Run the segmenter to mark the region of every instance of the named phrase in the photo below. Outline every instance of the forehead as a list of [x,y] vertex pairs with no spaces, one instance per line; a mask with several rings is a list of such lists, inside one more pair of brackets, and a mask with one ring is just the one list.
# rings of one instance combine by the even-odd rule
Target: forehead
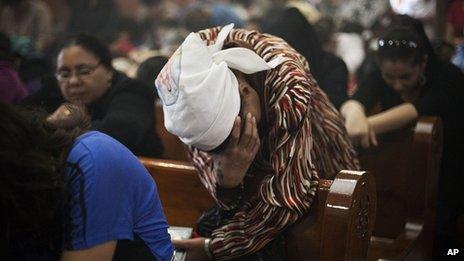
[[393,74],[397,75],[402,74],[407,74],[411,73],[415,71],[415,68],[419,65],[414,65],[414,64],[408,61],[398,60],[386,60],[382,62],[381,61],[380,68],[383,74],[384,73]]
[[61,67],[66,66],[71,67],[82,64],[92,64],[98,61],[96,57],[91,53],[86,50],[80,46],[71,46],[63,49],[62,49],[57,58],[57,63],[58,67]]

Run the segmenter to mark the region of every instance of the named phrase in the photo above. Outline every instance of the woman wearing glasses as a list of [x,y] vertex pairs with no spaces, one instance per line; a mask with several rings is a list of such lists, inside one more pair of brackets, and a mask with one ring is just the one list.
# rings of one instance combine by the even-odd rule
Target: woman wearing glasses
[[[376,135],[400,129],[414,122],[422,115],[438,116],[442,119],[444,127],[444,141],[440,183],[438,223],[439,243],[448,248],[453,247],[452,239],[454,231],[454,221],[457,216],[463,213],[463,206],[462,197],[457,196],[457,191],[464,186],[463,168],[464,142],[464,121],[462,121],[462,107],[464,103],[464,77],[457,67],[447,62],[439,62],[434,56],[427,38],[421,27],[417,27],[417,22],[411,18],[403,16],[397,18],[397,25],[391,27],[378,42],[377,61],[378,69],[369,74],[360,84],[359,89],[352,98],[342,105],[341,112],[345,119],[345,125],[352,140],[363,147],[378,146]],[[380,105],[382,112],[367,116],[370,111]]]
[[[128,147],[134,154],[146,156],[157,157],[161,156],[162,145],[155,131],[154,100],[153,96],[154,90],[140,82],[129,78],[113,69],[111,62],[112,57],[107,47],[94,37],[81,34],[69,39],[60,52],[57,58],[57,68],[56,75],[63,100],[65,101],[85,106],[91,117],[91,128],[108,134]],[[59,114],[61,110],[56,110],[54,115]]]

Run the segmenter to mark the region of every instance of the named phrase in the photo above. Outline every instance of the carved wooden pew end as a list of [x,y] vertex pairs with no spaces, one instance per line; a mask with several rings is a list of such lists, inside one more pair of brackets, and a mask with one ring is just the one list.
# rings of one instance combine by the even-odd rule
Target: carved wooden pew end
[[[341,171],[334,180],[320,180],[316,198],[307,216],[297,223],[290,227],[286,235],[286,260],[367,260],[369,242],[374,223],[376,203],[375,186],[373,179],[366,172],[352,171]],[[145,158],[140,159],[157,183],[158,190],[169,225],[195,227],[196,222],[202,211],[212,206],[214,201],[202,185],[193,167],[187,162]]]

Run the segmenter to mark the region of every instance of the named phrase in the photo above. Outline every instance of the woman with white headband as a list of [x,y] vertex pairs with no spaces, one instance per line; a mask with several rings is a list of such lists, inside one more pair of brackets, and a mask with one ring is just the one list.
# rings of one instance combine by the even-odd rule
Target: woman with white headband
[[231,259],[241,257],[255,259],[269,257],[278,258],[283,252],[281,232],[308,212],[316,191],[319,177],[332,178],[342,169],[358,169],[358,162],[339,115],[312,77],[306,60],[280,38],[241,29],[232,29],[233,24],[222,28],[214,28],[190,34],[166,65],[156,80],[156,84],[163,106],[166,128],[189,146],[189,154],[202,182],[217,202],[217,207],[206,212],[200,219],[198,226],[199,234],[203,237],[173,242],[177,247],[186,249],[190,260],[215,259]]

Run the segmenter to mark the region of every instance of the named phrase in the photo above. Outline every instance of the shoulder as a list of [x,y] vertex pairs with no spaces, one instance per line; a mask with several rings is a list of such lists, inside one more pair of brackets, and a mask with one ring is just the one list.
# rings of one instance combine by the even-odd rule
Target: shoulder
[[[132,152],[119,142],[113,138],[103,133],[96,131],[90,131],[78,137],[72,147],[68,157],[68,162],[78,164],[90,164],[90,167],[110,169],[109,168],[114,169],[128,167],[135,164],[135,165],[139,164],[138,160]],[[110,162],[113,164],[108,164]]]
[[429,67],[427,74],[427,78],[430,78],[432,87],[437,86],[452,85],[456,87],[462,88],[464,84],[464,75],[458,67],[453,64],[449,62],[436,62]]

